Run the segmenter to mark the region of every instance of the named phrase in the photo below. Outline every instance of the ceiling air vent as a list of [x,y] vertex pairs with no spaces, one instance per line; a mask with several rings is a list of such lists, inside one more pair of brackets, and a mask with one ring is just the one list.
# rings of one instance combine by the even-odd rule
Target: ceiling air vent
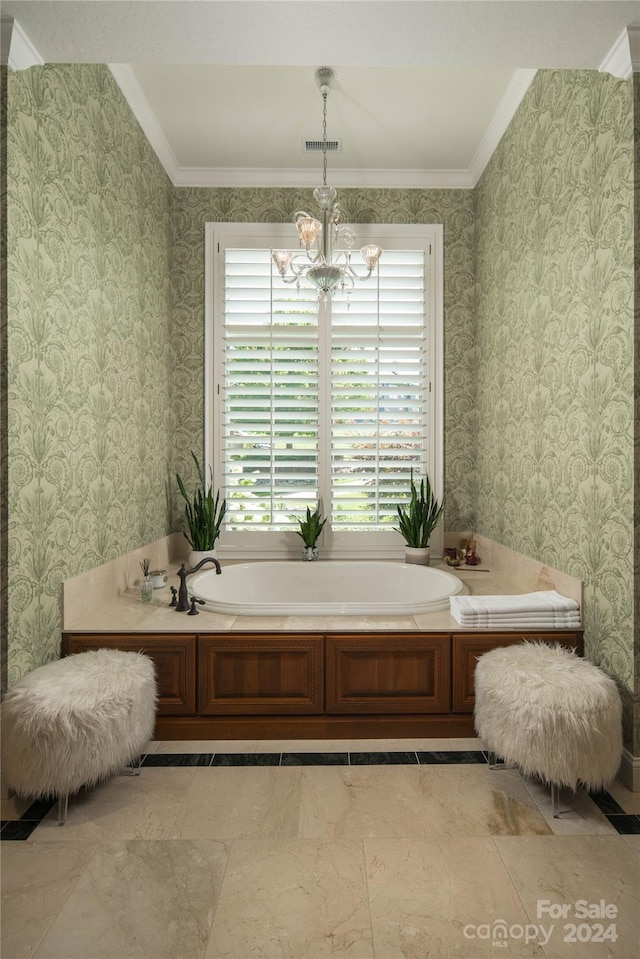
[[[323,152],[323,139],[302,139],[302,146],[303,152]],[[342,138],[338,139],[328,140],[326,145],[328,153],[342,153]]]

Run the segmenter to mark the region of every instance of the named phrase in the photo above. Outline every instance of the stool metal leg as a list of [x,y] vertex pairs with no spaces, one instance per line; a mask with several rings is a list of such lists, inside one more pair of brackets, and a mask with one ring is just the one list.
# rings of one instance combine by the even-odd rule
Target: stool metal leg
[[562,809],[560,809],[560,786],[556,784],[552,783],[550,789],[551,787],[552,814],[553,818],[559,819],[562,813],[570,813],[574,811],[571,807]]
[[130,764],[122,769],[122,774],[133,776],[137,776],[140,775],[141,763],[141,754],[139,754],[136,759],[132,760]]
[[487,754],[488,764],[490,769],[504,769],[507,765],[504,760],[498,760],[498,757],[496,753],[488,749]]
[[66,794],[59,794],[57,803],[58,819],[58,826],[63,826],[66,822],[68,807],[68,793]]

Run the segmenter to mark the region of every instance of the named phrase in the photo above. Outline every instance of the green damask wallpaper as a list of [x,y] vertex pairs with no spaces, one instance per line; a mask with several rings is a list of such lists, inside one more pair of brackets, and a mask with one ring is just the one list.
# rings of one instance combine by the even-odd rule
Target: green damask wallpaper
[[633,431],[634,346],[633,137],[632,83],[593,72],[541,71],[531,87],[476,188],[478,403],[478,531],[515,549],[585,580],[586,653],[619,680],[625,699],[626,742],[632,742],[634,675],[633,646],[634,612],[633,541],[634,514]]
[[[474,448],[475,424],[474,363],[474,227],[472,191],[461,190],[370,190],[340,189],[340,202],[346,223],[444,223],[445,442],[445,496],[447,529],[472,529],[475,522]],[[174,349],[177,423],[176,446],[181,458],[173,464],[177,470],[189,473],[188,450],[203,445],[203,379],[202,364],[204,293],[204,227],[206,222],[292,222],[295,211],[313,207],[312,191],[285,189],[219,189],[185,188],[174,190],[171,216],[174,264],[172,274],[176,329],[180,330]]]
[[634,649],[635,653],[634,734],[634,755],[640,755],[640,73],[635,73],[633,77],[634,107],[634,246],[635,279],[634,284],[634,334],[635,338],[634,415],[635,428],[634,447],[635,454],[634,465],[634,585]]
[[170,183],[105,65],[40,66],[9,75],[8,162],[8,207],[9,593],[9,682],[58,655],[60,635],[59,593],[61,581],[167,534],[166,486],[171,432]]

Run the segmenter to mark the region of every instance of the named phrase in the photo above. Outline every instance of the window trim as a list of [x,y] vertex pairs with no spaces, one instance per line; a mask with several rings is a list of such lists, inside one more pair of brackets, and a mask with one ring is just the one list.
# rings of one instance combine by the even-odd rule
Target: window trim
[[[430,274],[426,292],[429,306],[428,353],[430,392],[427,453],[430,477],[437,497],[442,498],[444,487],[444,391],[443,224],[412,225],[400,224],[357,224],[358,243],[381,242],[381,238],[423,240],[426,248],[430,247]],[[257,234],[271,246],[290,245],[294,237],[292,224],[209,222],[205,225],[204,377],[204,462],[213,469],[214,481],[219,474],[215,443],[219,426],[217,394],[221,377],[221,359],[215,355],[215,319],[224,299],[223,258],[220,254],[220,243],[231,238],[255,240]],[[234,560],[299,559],[301,539],[292,532],[234,533],[231,541],[224,531],[215,547],[219,558]],[[340,534],[340,543],[320,543],[324,559],[403,559],[405,543],[398,532],[363,531]],[[432,556],[441,557],[443,552],[443,526],[441,522],[431,538]],[[247,539],[239,546],[237,536]]]

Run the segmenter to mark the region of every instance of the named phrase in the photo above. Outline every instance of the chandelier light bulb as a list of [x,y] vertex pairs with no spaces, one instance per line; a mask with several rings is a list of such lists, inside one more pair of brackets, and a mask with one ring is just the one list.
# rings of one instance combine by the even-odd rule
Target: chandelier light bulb
[[272,258],[281,276],[285,276],[293,258],[293,254],[291,252],[284,250],[274,250],[272,253]]
[[318,234],[322,228],[322,223],[318,220],[309,216],[299,216],[295,223],[298,230],[301,243],[305,247],[307,251],[311,248]]
[[382,253],[382,249],[378,246],[373,244],[363,246],[360,251],[368,271],[372,272],[376,265]]

